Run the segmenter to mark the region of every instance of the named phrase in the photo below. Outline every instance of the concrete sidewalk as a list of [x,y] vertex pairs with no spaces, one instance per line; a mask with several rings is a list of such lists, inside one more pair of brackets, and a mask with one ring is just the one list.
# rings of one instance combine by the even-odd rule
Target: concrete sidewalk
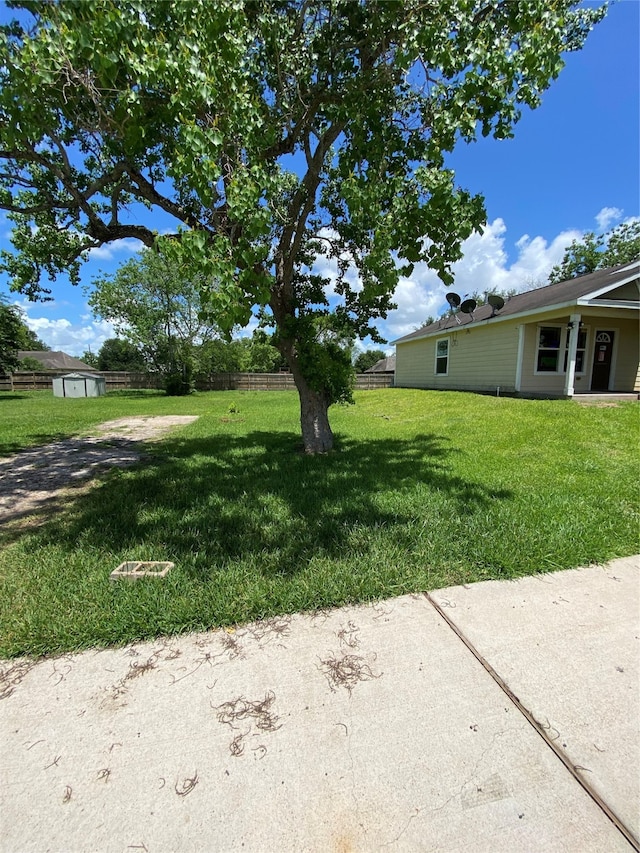
[[219,631],[46,660],[31,666],[3,661],[0,685],[0,850],[5,851],[289,851],[629,851],[640,834],[640,562],[636,557],[596,567],[505,582],[488,582],[363,606],[265,621],[233,631]]

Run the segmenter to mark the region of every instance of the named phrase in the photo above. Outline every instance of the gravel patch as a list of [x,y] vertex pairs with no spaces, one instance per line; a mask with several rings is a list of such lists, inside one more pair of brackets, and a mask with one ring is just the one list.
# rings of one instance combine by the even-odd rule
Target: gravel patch
[[139,443],[160,438],[175,427],[185,425],[197,420],[197,416],[164,416],[124,418],[106,422],[96,427],[97,436],[76,437],[29,449],[11,457],[0,459],[0,522],[6,522],[30,515],[48,506],[70,488],[97,475],[100,471],[115,467],[127,467],[139,461],[144,455]]

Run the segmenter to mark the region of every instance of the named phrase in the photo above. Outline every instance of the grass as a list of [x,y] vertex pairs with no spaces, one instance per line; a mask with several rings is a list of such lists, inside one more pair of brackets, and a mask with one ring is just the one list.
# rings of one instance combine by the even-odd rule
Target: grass
[[[357,405],[332,409],[337,451],[321,458],[300,454],[297,396],[291,392],[214,392],[186,398],[113,395],[93,400],[59,400],[41,392],[0,398],[0,448],[5,454],[22,446],[84,431],[101,421],[127,415],[198,414],[201,419],[153,446],[151,459],[134,469],[113,471],[65,506],[64,511],[39,527],[8,526],[0,538],[0,656],[45,654],[243,622],[252,619],[488,579],[505,578],[599,562],[638,552],[638,405],[629,402],[614,408],[583,407],[570,401],[533,401],[439,392],[387,389],[356,394]],[[177,567],[163,582],[109,583],[108,575],[121,561],[173,560]]]

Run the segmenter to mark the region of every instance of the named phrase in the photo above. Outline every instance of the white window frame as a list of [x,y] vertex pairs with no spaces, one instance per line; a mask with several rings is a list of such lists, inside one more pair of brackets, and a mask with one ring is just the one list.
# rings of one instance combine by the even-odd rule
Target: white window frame
[[[536,331],[536,346],[534,352],[534,358],[533,373],[537,376],[543,376],[566,375],[565,360],[568,347],[569,334],[570,330],[567,323],[550,322],[548,323],[538,323]],[[538,360],[540,349],[540,336],[542,328],[556,328],[560,330],[560,338],[558,352],[558,359],[557,366],[555,371],[544,371],[538,370]],[[575,375],[582,377],[588,374],[589,370],[588,366],[590,349],[590,327],[583,325],[581,331],[585,332],[585,345],[583,351],[583,361],[582,370],[576,370]]]
[[[451,340],[450,335],[446,337],[437,339],[435,344],[434,376],[448,376],[448,372],[451,347]],[[446,369],[443,373],[438,371],[438,360],[446,357]],[[438,355],[438,348],[441,343],[446,343],[447,347],[446,356],[442,355]]]

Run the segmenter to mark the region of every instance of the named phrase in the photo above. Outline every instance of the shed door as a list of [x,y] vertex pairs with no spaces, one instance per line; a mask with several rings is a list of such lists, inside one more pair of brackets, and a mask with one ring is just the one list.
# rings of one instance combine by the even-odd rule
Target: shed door
[[614,332],[610,331],[603,331],[597,330],[595,337],[594,355],[591,385],[591,391],[607,391],[609,387],[614,338]]

